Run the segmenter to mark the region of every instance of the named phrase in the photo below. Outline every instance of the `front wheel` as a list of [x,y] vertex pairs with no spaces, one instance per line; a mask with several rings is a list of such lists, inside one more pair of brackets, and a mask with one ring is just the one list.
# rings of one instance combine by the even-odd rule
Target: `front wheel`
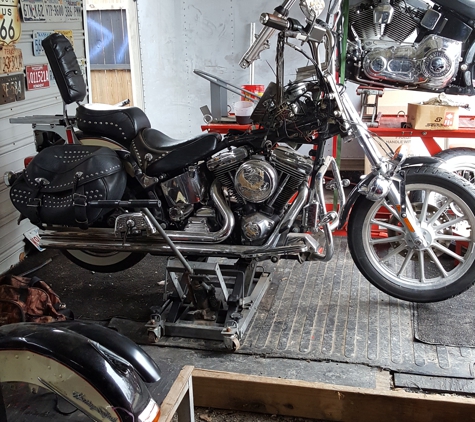
[[363,275],[375,286],[389,295],[403,300],[415,302],[434,302],[448,299],[465,291],[475,282],[475,234],[472,229],[475,225],[475,188],[453,173],[431,167],[420,167],[407,170],[406,177],[407,202],[410,202],[420,224],[427,246],[416,246],[411,240],[406,228],[400,223],[397,210],[384,199],[374,202],[362,196],[356,201],[350,216],[348,232],[348,243],[352,258]]
[[103,273],[111,273],[125,270],[135,265],[143,259],[146,255],[142,253],[111,251],[113,252],[104,252],[84,250],[62,250],[62,253],[71,261],[77,265],[88,270]]

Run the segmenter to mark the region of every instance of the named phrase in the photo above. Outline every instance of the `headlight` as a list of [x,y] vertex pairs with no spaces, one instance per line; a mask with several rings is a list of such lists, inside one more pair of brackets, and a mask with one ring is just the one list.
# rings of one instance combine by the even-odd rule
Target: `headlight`
[[321,14],[325,7],[325,3],[324,0],[300,0],[300,7],[307,20],[312,21]]

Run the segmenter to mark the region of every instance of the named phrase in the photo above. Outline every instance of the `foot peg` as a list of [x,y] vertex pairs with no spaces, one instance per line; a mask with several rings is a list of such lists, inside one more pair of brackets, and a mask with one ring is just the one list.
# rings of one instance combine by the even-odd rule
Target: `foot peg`
[[[325,188],[328,190],[333,190],[337,189],[337,182],[333,179],[325,183]],[[342,179],[341,181],[344,188],[349,186],[350,184],[350,180],[348,179]]]
[[326,224],[331,224],[338,219],[338,215],[335,211],[331,211],[324,215],[324,216],[320,221],[320,223],[321,225]]

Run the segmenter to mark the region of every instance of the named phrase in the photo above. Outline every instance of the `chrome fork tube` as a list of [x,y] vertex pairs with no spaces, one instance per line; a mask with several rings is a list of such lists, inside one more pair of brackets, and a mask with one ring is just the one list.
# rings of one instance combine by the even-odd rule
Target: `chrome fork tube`
[[374,167],[379,170],[381,169],[381,165],[383,161],[383,157],[377,148],[365,124],[351,102],[346,92],[339,95],[342,101],[343,107],[352,131],[354,136],[357,138],[358,142],[362,148],[372,167]]

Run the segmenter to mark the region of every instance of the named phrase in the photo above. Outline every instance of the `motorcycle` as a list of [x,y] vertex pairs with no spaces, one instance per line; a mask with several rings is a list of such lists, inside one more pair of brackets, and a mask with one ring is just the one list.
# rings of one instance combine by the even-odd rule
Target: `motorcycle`
[[[65,104],[78,103],[75,116],[57,116],[47,122],[34,119],[38,152],[22,172],[10,172],[5,175],[12,202],[24,217],[41,228],[41,247],[61,249],[70,260],[87,269],[106,272],[118,271],[133,266],[147,254],[176,256],[191,273],[187,261],[219,257],[237,259],[240,264],[266,260],[293,259],[301,262],[331,259],[334,252],[333,231],[347,226],[348,245],[353,259],[362,274],[377,288],[399,299],[417,302],[441,301],[461,293],[472,285],[475,268],[475,235],[471,229],[475,224],[475,188],[458,176],[437,167],[440,160],[430,157],[406,157],[402,151],[390,151],[383,157],[343,87],[336,83],[331,65],[336,41],[331,25],[317,18],[322,11],[319,2],[300,0],[300,6],[306,17],[303,24],[288,15],[296,0],[285,0],[274,12],[261,14],[263,28],[241,61],[241,67],[249,66],[266,46],[273,33],[278,32],[276,59],[276,82],[269,84],[251,116],[255,129],[231,132],[224,136],[214,133],[204,133],[188,140],[175,140],[151,127],[147,117],[141,109],[79,103],[86,96],[85,85],[72,48],[63,35],[52,34],[42,42]],[[345,191],[348,181],[342,180],[335,158],[323,155],[326,140],[338,135],[346,141],[357,140],[372,166],[372,172],[361,180],[346,199]],[[287,46],[296,50],[312,65],[299,70],[296,81],[283,83],[284,50]],[[336,207],[328,210],[325,201],[325,188],[336,192]],[[313,146],[307,156],[298,152],[302,144]],[[320,46],[325,47],[325,60],[320,60]]]
[[[475,69],[475,35],[473,22],[475,17],[475,11],[472,6],[463,1],[436,0],[432,2],[421,0],[364,0],[350,3],[348,13],[348,47],[346,53],[346,79],[360,85],[393,88],[430,92],[472,96],[475,92],[473,84]],[[454,148],[440,152],[436,156],[444,160],[443,167],[454,171],[472,183],[475,183],[475,150],[471,148]]]

